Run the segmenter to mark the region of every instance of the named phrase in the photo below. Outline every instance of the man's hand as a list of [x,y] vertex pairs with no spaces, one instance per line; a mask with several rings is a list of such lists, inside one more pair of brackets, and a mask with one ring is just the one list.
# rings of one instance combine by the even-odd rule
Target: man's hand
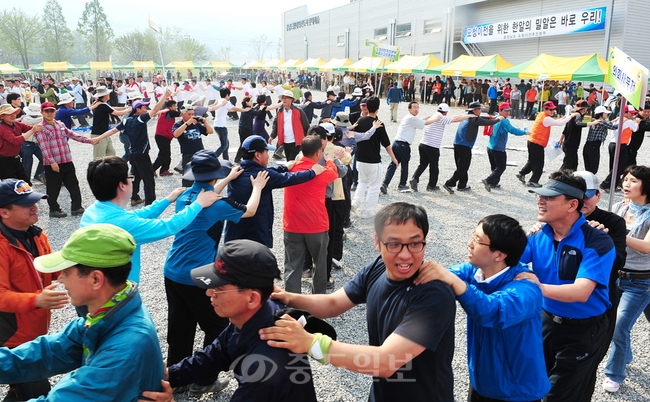
[[592,227],[605,232],[606,233],[610,232],[609,231],[609,229],[599,222],[594,220],[588,220],[588,224]]
[[167,98],[171,96],[172,92],[170,89],[168,89],[165,91],[164,98]]
[[294,353],[308,353],[315,336],[308,332],[293,318],[285,313],[281,320],[275,321],[275,326],[266,328],[260,329],[259,333],[262,340],[266,340],[268,345],[274,347],[288,349]]
[[425,260],[419,269],[418,274],[414,281],[414,285],[418,285],[441,279],[445,273],[449,271],[436,262],[432,261]]
[[536,284],[541,287],[541,284],[539,280],[535,274],[531,271],[532,272],[522,272],[516,275],[514,279],[517,280],[528,280]]
[[45,287],[41,293],[36,296],[35,301],[35,307],[42,308],[50,310],[55,309],[59,309],[64,307],[68,304],[69,300],[67,292],[63,291],[57,291],[53,290],[58,286],[58,283],[54,283]]
[[229,182],[230,181],[234,180],[240,176],[244,171],[240,166],[233,166],[229,174],[226,178]]
[[174,203],[177,199],[186,189],[185,187],[180,187],[175,189],[167,196],[167,200],[171,203]]
[[269,177],[267,170],[261,170],[254,179],[252,175],[251,174],[250,178],[253,188],[257,188],[262,189],[267,184]]
[[536,234],[537,233],[541,230],[544,225],[544,224],[540,222],[537,222],[533,224],[529,230],[528,235]]
[[271,137],[269,137],[268,141],[269,142],[267,143],[272,145],[273,143],[273,138]]
[[52,164],[50,166],[54,172],[60,172],[60,170],[59,166],[56,162],[52,162]]
[[[378,119],[374,121],[373,122],[373,126],[376,129],[380,128],[383,124],[383,122]],[[357,124],[355,123],[354,127],[356,127]]]
[[291,171],[290,170],[295,166],[296,161],[289,161],[286,165],[287,170]]
[[202,189],[196,200],[203,208],[209,207],[210,206],[215,202],[221,198],[218,194],[213,191],[206,191]]
[[394,158],[391,158],[393,163],[396,167],[399,166],[399,163],[396,158],[392,157]]
[[311,169],[312,170],[314,171],[316,175],[320,175],[324,170],[324,167],[318,164],[314,164]]
[[98,106],[102,104],[102,102],[98,101],[94,101],[96,102],[93,102],[91,106],[90,105],[89,110],[93,110],[98,107]]
[[146,391],[142,393],[142,398],[139,399],[138,402],[152,401],[159,402],[174,402],[173,394],[172,389],[169,382],[161,379],[162,389],[163,387],[163,392]]
[[34,125],[32,129],[34,133],[39,132],[43,129],[43,127],[41,123],[38,123]]
[[270,296],[271,299],[274,300],[278,301],[287,306],[290,306],[290,293],[282,289],[277,286],[274,286],[273,292]]
[[191,118],[186,122],[184,123],[186,123],[186,127],[189,126],[196,124],[197,124],[197,120],[193,117]]
[[96,145],[101,141],[96,138],[91,138],[90,140],[90,144],[94,146],[95,145]]

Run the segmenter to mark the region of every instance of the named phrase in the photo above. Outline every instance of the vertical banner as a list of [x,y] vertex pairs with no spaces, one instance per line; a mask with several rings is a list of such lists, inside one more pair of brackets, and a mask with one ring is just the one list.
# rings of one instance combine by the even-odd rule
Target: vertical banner
[[643,109],[645,102],[645,96],[647,92],[648,76],[648,69],[633,59],[621,50],[615,47],[610,49],[607,82],[618,91],[631,104],[638,109]]

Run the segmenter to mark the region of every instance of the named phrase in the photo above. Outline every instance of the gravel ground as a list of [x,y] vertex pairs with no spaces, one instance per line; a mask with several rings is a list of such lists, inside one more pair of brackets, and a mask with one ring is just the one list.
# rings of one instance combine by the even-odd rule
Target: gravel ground
[[[393,178],[388,195],[381,195],[376,209],[396,201],[405,201],[423,205],[428,211],[430,223],[426,256],[446,266],[465,261],[467,243],[476,224],[486,214],[505,213],[519,220],[525,229],[535,223],[536,211],[535,197],[514,177],[517,168],[511,165],[502,176],[502,188],[487,193],[479,180],[490,172],[486,151],[487,138],[479,135],[469,173],[472,192],[450,195],[443,191],[400,194],[397,190],[399,173]],[[166,318],[167,304],[165,300],[162,269],[172,238],[142,246],[142,265],[141,288],[144,301],[151,313],[157,327],[163,355],[166,355]],[[607,394],[601,387],[604,363],[600,366],[594,401],[650,401],[650,371],[646,364],[650,355],[643,345],[648,343],[649,323],[642,317],[632,331],[632,340],[635,359],[628,367],[628,378],[616,395]],[[367,401],[371,377],[328,366],[323,366],[312,360],[312,366],[318,399],[322,401]],[[354,218],[352,227],[346,231],[347,237],[344,246],[344,269],[332,271],[337,289],[353,277],[359,269],[374,258],[372,221]],[[455,376],[455,394],[458,401],[466,400],[468,381],[466,358],[465,316],[459,305],[456,321],[456,348],[453,364]],[[330,320],[343,342],[368,344],[364,306],[358,306],[339,317]],[[55,250],[59,250],[69,236],[79,226],[79,218],[49,219],[46,205],[43,201],[39,225],[46,231]],[[92,157],[90,146],[70,141],[85,206],[95,201],[85,179],[86,166]],[[453,153],[451,147],[457,124],[447,126],[441,152],[439,185],[451,176],[454,169]],[[274,193],[275,215],[274,236],[276,240],[274,251],[282,268],[283,262],[281,219],[283,208],[283,193],[277,189]],[[221,379],[231,379],[229,387],[219,394],[208,394],[198,397],[185,394],[175,396],[178,401],[227,401],[238,386],[231,373],[221,374]],[[522,166],[526,159],[526,138],[510,136],[509,163]],[[156,178],[157,196],[161,198],[180,185],[180,175]],[[51,332],[57,332],[76,315],[70,306],[53,313]],[[236,122],[228,121],[231,146],[230,155],[234,154],[239,143]],[[608,158],[606,147],[602,147],[600,178],[605,178]],[[204,138],[205,149],[216,149],[219,144],[216,134]],[[59,199],[62,209],[69,213],[69,197],[64,188]],[[379,116],[384,123],[390,121],[388,108],[382,100]],[[410,172],[415,170],[419,158],[416,144],[411,155]],[[152,161],[157,153],[153,133],[154,123],[150,123],[150,136]],[[173,166],[180,160],[179,144],[173,141]],[[426,116],[436,111],[432,105],[421,105],[420,116]],[[546,165],[546,176],[562,164],[558,159]],[[386,123],[389,137],[395,137],[398,123]],[[640,163],[650,164],[645,144],[639,156]],[[513,124],[519,128],[530,127],[532,122],[514,119]],[[399,121],[407,112],[407,103],[399,105]],[[119,154],[123,147],[115,135],[112,141]],[[554,126],[551,138],[557,140],[562,129]],[[426,187],[427,171],[420,180],[420,188]],[[463,109],[453,107],[451,115],[464,113]],[[325,99],[324,93],[314,92],[314,99]],[[388,165],[389,157],[382,151],[384,167]],[[45,192],[44,184],[36,183],[36,190]],[[607,208],[607,197],[603,197],[600,207]],[[196,349],[202,344],[201,335],[197,335]],[[418,144],[422,134],[419,130],[414,143]],[[0,397],[4,397],[7,387],[1,387]],[[169,216],[173,211],[170,207],[163,216]],[[308,292],[307,283],[303,282],[303,292]]]

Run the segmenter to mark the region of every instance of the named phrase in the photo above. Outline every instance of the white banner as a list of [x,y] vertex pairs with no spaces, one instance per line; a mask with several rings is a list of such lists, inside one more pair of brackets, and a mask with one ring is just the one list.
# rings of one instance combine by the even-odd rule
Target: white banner
[[509,21],[468,26],[463,29],[463,40],[465,44],[541,37],[604,30],[607,7],[598,7],[579,11],[560,13],[539,17],[514,19]]

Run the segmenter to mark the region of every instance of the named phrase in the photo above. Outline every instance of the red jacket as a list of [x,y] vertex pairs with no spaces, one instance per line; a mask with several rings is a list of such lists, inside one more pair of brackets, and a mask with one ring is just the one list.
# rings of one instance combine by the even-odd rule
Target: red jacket
[[[0,274],[0,346],[14,347],[32,340],[41,335],[47,334],[51,315],[50,310],[35,307],[36,296],[41,293],[43,288],[51,284],[55,275],[40,273],[33,266],[34,257],[15,239],[2,223],[0,223]],[[34,233],[34,239],[39,255],[45,255],[52,252],[47,236],[40,228],[33,226],[28,229]]]
[[[338,171],[335,164],[331,161],[327,161],[324,172],[313,179],[304,183],[292,186],[286,187],[284,191],[284,203],[283,230],[290,233],[311,234],[326,232],[329,230],[329,220],[327,211],[325,205],[326,187],[338,177]],[[309,158],[305,157],[299,160],[289,172],[298,172],[310,169],[316,162]]]
[[[299,146],[309,127],[309,122],[303,110],[294,106],[291,106],[292,113],[291,117],[293,130],[295,141],[295,145]],[[271,136],[273,138],[278,138],[277,146],[284,145],[284,108],[281,108],[273,122],[273,126]]]

